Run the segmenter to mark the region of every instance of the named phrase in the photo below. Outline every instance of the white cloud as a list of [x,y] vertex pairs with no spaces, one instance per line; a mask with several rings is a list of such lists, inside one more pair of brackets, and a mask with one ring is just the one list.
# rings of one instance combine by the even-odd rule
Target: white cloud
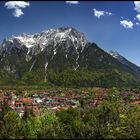
[[136,21],[136,25],[139,25],[138,21],[137,23]]
[[94,8],[93,11],[94,11],[94,15],[98,18],[102,17],[100,16],[106,16],[104,15],[110,16],[113,14],[111,12],[99,11]]
[[140,12],[140,1],[134,1],[134,6],[135,4],[134,10],[137,10],[135,11]]
[[99,18],[104,15],[104,11],[98,11],[95,9],[93,9],[94,13],[94,15],[98,18]]
[[16,17],[20,17],[21,15],[25,15],[24,14],[21,9],[16,8],[13,13],[14,16]]
[[79,1],[66,1],[67,4],[79,4]]
[[20,16],[24,15],[24,14],[21,8],[27,8],[25,7],[30,6],[30,3],[29,2],[21,1],[9,1],[5,3],[5,7],[7,7],[7,9],[14,9],[13,15],[16,17],[20,17]]
[[123,27],[128,29],[128,28],[132,29],[134,25],[133,22],[126,20],[122,20],[121,22],[120,20],[120,25],[124,26]]
[[109,15],[114,15],[110,12],[105,12],[105,14],[111,16]]
[[140,21],[140,14],[139,14],[135,16],[137,17],[136,18]]

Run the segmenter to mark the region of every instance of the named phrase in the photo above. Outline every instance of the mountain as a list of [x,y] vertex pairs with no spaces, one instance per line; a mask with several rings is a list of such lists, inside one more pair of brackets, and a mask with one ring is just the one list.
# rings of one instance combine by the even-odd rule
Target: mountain
[[[78,61],[80,53],[84,50],[84,48],[87,43],[87,41],[84,35],[73,28],[71,28],[65,27],[67,28],[52,29],[31,35],[25,34],[25,33],[20,36],[13,36],[12,38],[6,39],[5,39],[1,45],[0,50],[0,54],[1,66],[7,71],[13,73],[17,73],[17,72],[22,74],[26,71],[31,71],[36,67],[44,68],[46,72],[48,67],[54,67],[59,69],[60,68],[65,66],[65,62],[67,65],[71,65],[75,70],[79,67]],[[21,67],[23,67],[23,65],[26,65],[26,70],[24,66],[21,71]]]
[[18,81],[18,83],[38,83],[42,81],[48,81],[54,84],[68,86],[66,85],[93,86],[98,86],[117,85],[123,83],[137,83],[137,79],[139,75],[130,67],[122,63],[117,59],[113,57],[109,54],[97,46],[97,44],[88,42],[84,34],[78,31],[74,28],[68,27],[60,27],[62,28],[52,29],[46,30],[40,33],[30,34],[23,34],[19,36],[13,36],[4,40],[0,46],[0,63],[1,67],[0,72],[0,82],[3,83],[3,79],[8,79],[3,77],[3,73],[7,73],[5,77],[9,77],[8,80],[9,84],[11,80]]
[[114,51],[113,52],[112,50],[108,53],[115,58],[121,63],[124,65],[128,66],[130,68],[136,73],[140,74],[140,67],[133,63],[128,60],[119,54],[118,52]]

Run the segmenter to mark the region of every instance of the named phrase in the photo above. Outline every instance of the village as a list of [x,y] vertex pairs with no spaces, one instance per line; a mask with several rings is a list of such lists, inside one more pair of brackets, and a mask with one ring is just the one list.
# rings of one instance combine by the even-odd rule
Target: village
[[[15,91],[0,91],[0,113],[2,110],[2,105],[5,101],[12,111],[16,111],[19,115],[21,118],[24,114],[25,110],[32,110],[36,115],[40,115],[43,109],[44,110],[45,109],[54,111],[58,111],[62,109],[75,108],[82,107],[82,104],[85,110],[88,110],[93,108],[100,104],[102,100],[106,98],[108,95],[107,90],[102,88],[95,88],[93,92],[85,90],[83,90],[69,89],[65,91],[59,90],[52,90],[44,92],[37,92],[30,94],[28,94],[26,90],[24,93],[25,94],[17,95],[13,92]],[[133,90],[126,92],[120,92],[120,94],[118,95],[122,96],[125,101],[129,101],[131,104],[135,104],[136,105],[140,104],[140,95],[137,91]]]
[[70,98],[66,97],[61,94],[63,96],[54,96],[54,94],[58,94],[62,91],[54,91],[39,93],[37,93],[33,94],[30,98],[27,94],[26,96],[26,92],[22,97],[21,95],[17,96],[13,93],[7,92],[2,92],[1,90],[0,97],[0,101],[1,103],[5,101],[6,101],[9,107],[13,110],[17,112],[22,117],[26,109],[29,110],[31,110],[32,109],[34,113],[39,115],[41,113],[41,109],[45,108],[50,109],[55,111],[61,109],[65,109],[69,107],[76,107],[77,105],[75,100],[79,98],[75,96]]

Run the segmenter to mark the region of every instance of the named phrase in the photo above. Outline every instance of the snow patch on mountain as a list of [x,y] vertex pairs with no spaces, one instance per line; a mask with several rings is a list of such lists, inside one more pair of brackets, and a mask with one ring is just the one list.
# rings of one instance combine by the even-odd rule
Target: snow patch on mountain
[[36,60],[37,59],[35,59],[32,64],[29,71],[30,73],[33,68],[35,64]]
[[15,37],[17,36],[13,36],[13,39],[16,39],[20,41],[22,45],[24,45],[28,48],[30,48],[36,45],[37,42],[35,40],[33,35],[30,35],[24,34],[20,36]]
[[47,70],[48,62],[46,62],[45,65],[45,74],[44,81],[46,82]]
[[128,60],[119,54],[118,52],[114,51],[109,51],[111,52],[107,52],[121,63],[124,65],[128,66],[129,67],[134,71],[136,72],[134,73],[139,73],[140,71],[140,67],[133,63]]
[[122,56],[118,53],[119,52],[113,51],[112,50],[108,52],[110,55],[117,59],[121,62],[123,63],[124,59],[127,60]]

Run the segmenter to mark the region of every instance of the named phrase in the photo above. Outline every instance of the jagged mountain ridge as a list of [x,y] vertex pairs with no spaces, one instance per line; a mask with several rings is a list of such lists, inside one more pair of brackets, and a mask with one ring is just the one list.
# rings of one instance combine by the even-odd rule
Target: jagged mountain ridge
[[75,71],[83,68],[87,68],[91,71],[95,71],[102,70],[105,72],[109,72],[114,69],[128,73],[135,76],[135,72],[132,68],[121,63],[115,58],[100,48],[94,43],[88,42],[84,34],[71,27],[64,27],[56,29],[51,29],[38,33],[32,35],[28,34],[23,34],[19,36],[13,36],[10,38],[4,40],[0,47],[0,62],[1,68],[9,73],[14,75],[19,78],[23,77],[24,74],[28,72],[35,72],[39,75],[40,73],[44,76],[42,77],[46,82],[48,71],[52,69],[55,71],[61,72],[69,68],[75,70]]
[[[28,50],[27,55],[31,49],[37,46],[39,46],[41,50],[42,51],[43,51],[45,47],[49,45],[53,45],[54,47],[58,44],[64,42],[62,41],[67,41],[67,49],[72,42],[76,49],[77,48],[80,46],[82,46],[82,50],[83,48],[87,42],[86,38],[85,38],[84,34],[79,32],[73,28],[65,27],[61,28],[55,29],[50,29],[42,32],[40,33],[35,33],[34,35],[28,34],[23,33],[21,36],[12,36],[11,38],[7,39],[4,40],[1,46],[2,46],[0,50],[3,50],[1,51],[8,49],[11,42],[12,43],[15,45],[17,45],[18,48],[22,48],[24,45]],[[8,44],[8,48],[7,47]]]
[[[37,33],[33,35],[25,34],[25,33],[20,36],[13,36],[9,39],[5,39],[1,45],[0,50],[0,54],[1,66],[7,71],[13,73],[21,71],[21,70],[15,68],[20,67],[21,64],[15,64],[15,62],[11,62],[12,58],[10,61],[9,57],[18,57],[15,59],[17,59],[27,65],[29,65],[25,63],[29,63],[31,66],[25,70],[23,71],[31,71],[33,68],[38,58],[38,56],[43,55],[44,57],[44,61],[42,58],[42,62],[44,66],[46,72],[49,61],[52,61],[51,64],[52,62],[51,66],[54,62],[53,62],[53,58],[55,62],[55,57],[53,56],[59,56],[60,52],[64,54],[63,59],[71,58],[75,60],[70,63],[73,63],[73,68],[76,69],[79,67],[78,61],[79,55],[84,49],[85,45],[87,44],[87,40],[84,35],[84,34],[77,31],[76,29],[67,27],[61,27],[63,28],[54,29],[50,29],[46,31],[40,32],[42,33]],[[5,59],[8,59],[8,62],[5,62]],[[66,47],[62,47],[62,45],[64,46]]]
[[118,53],[119,52],[113,51],[112,50],[108,52],[109,54],[115,58],[121,63],[129,67],[134,71],[137,73],[140,73],[140,67],[133,63],[128,60]]

